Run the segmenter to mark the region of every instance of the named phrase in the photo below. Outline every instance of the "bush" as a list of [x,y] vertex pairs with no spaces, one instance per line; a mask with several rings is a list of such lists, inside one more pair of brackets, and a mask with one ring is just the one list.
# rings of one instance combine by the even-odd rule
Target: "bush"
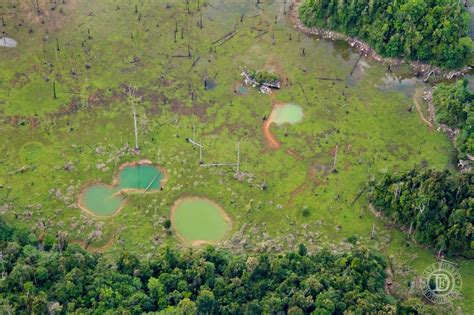
[[250,77],[259,83],[259,84],[268,83],[274,82],[279,80],[280,79],[278,75],[273,73],[264,71],[260,71],[252,70],[250,73]]

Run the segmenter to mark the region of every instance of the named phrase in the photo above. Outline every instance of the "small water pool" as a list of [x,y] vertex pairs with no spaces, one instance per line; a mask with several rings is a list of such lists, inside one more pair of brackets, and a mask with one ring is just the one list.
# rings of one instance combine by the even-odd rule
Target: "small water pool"
[[215,203],[207,199],[195,197],[186,197],[176,201],[171,211],[171,219],[173,227],[177,234],[186,244],[197,245],[208,243],[214,243],[223,240],[230,230],[231,224],[229,217],[221,207]]
[[160,189],[165,176],[162,171],[151,164],[126,164],[120,168],[120,172],[114,181],[112,186],[108,186],[102,183],[96,183],[84,189],[79,200],[79,205],[82,210],[97,216],[110,216],[116,214],[122,207],[125,201],[125,197],[121,192],[132,191],[141,191],[145,192]]
[[301,106],[290,103],[285,104],[281,105],[276,105],[271,114],[270,121],[280,126],[281,125],[286,123],[293,124],[300,123],[303,118],[303,112]]
[[116,188],[112,188],[102,184],[95,184],[88,187],[83,191],[83,195],[80,201],[83,207],[93,214],[99,216],[109,216],[114,214],[122,205],[123,201],[121,197],[117,195],[120,189]]
[[133,166],[129,165],[122,168],[119,174],[118,180],[118,184],[119,188],[124,189],[144,190],[146,189],[151,190],[160,188],[160,184],[164,176],[162,172],[154,166],[150,164],[141,164]]
[[205,90],[214,90],[216,88],[217,84],[213,79],[208,79],[204,80],[204,86]]
[[416,86],[423,83],[415,78],[410,78],[406,79],[402,78],[397,78],[388,74],[386,77],[382,79],[382,83],[377,86],[380,91],[387,92],[399,92],[403,93],[406,97],[410,98],[415,94]]
[[247,87],[241,84],[237,85],[234,89],[234,92],[240,95],[243,95],[248,93],[248,91]]

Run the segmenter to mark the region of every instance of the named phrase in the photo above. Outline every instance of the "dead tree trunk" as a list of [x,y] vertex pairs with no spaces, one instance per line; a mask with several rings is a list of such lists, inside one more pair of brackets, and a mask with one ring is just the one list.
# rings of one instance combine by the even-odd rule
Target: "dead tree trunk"
[[174,41],[176,44],[177,40],[178,26],[177,21],[176,21],[174,33]]
[[[199,164],[203,164],[204,163],[203,158],[203,148],[201,145],[199,148],[200,159],[199,157]],[[202,144],[202,139],[200,141]]]
[[134,126],[135,140],[135,151],[139,151],[138,136],[137,119],[137,115],[135,109],[133,109]]
[[135,151],[138,152],[139,150],[138,136],[138,132],[137,115],[135,107],[135,101],[133,93],[132,95],[132,90],[130,86],[129,87],[129,97],[131,104],[133,114],[134,124],[134,128],[135,146]]
[[335,153],[334,158],[333,167],[332,171],[333,173],[337,173],[337,166],[336,168],[337,161],[337,157],[339,145],[336,145]]
[[41,14],[41,10],[39,4],[39,0],[34,1],[36,2],[36,4],[37,14],[40,15]]
[[240,141],[238,141],[237,146],[237,173],[241,172],[240,171]]

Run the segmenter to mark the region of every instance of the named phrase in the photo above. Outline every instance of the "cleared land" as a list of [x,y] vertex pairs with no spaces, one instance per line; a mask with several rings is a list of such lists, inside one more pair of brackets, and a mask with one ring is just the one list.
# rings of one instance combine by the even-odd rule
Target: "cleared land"
[[[205,4],[190,0],[189,14],[184,1],[105,1],[84,2],[72,0],[51,9],[49,1],[40,1],[41,13],[28,1],[14,8],[13,1],[4,1],[1,8],[4,15],[6,35],[18,42],[15,48],[0,47],[0,135],[0,206],[4,217],[13,222],[26,224],[41,233],[67,232],[70,239],[113,254],[123,248],[142,255],[163,244],[182,244],[174,234],[169,236],[163,225],[175,201],[184,195],[205,196],[222,206],[232,219],[232,230],[220,246],[238,251],[283,250],[304,242],[311,251],[326,247],[342,249],[354,246],[344,240],[355,234],[360,244],[375,248],[389,255],[397,291],[408,290],[408,284],[436,259],[433,253],[405,240],[404,234],[372,214],[364,194],[360,192],[369,178],[422,164],[438,169],[451,168],[453,149],[446,136],[428,127],[413,107],[413,92],[406,93],[403,84],[387,86],[387,80],[403,73],[405,69],[393,69],[395,74],[387,76],[384,65],[358,57],[346,43],[321,40],[298,33],[285,16],[290,3],[265,1],[257,8],[254,1],[209,1]],[[165,189],[157,194],[130,193],[119,215],[106,219],[87,216],[78,208],[77,201],[83,185],[96,180],[109,184],[116,174],[115,166],[145,158],[167,169],[169,178]],[[278,126],[271,124],[270,131],[282,146],[277,150],[270,149],[262,129],[264,117],[269,117],[273,103],[295,103],[302,107],[304,118],[299,124]],[[244,94],[234,89],[239,86],[241,68],[245,67],[277,72],[282,79],[282,89],[269,97],[249,88]],[[199,149],[184,139],[195,137],[203,146],[204,163],[237,163],[236,144],[240,141],[240,173],[235,176],[235,167],[201,167]],[[464,283],[474,282],[474,263],[460,258],[459,262]],[[463,289],[465,307],[474,308],[473,288],[465,285]],[[135,144],[133,109],[137,112],[140,153],[133,150]],[[205,89],[210,79],[217,85],[212,89]],[[376,238],[371,240],[372,227],[375,222]],[[342,80],[320,80],[328,77]]]

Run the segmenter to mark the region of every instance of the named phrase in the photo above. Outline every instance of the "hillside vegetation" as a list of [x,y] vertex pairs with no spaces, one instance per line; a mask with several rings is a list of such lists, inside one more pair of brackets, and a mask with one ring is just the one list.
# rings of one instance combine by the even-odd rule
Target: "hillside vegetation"
[[237,255],[209,247],[200,253],[182,252],[164,247],[153,258],[141,261],[127,252],[123,252],[111,261],[100,255],[94,255],[75,245],[69,245],[61,239],[38,240],[34,233],[7,225],[0,220],[0,249],[3,254],[2,273],[7,276],[0,284],[0,301],[6,312],[35,314],[56,313],[90,313],[103,314],[109,312],[137,314],[160,311],[164,314],[252,314],[286,312],[293,314],[311,313],[326,314],[391,312],[396,309],[395,299],[387,296],[383,290],[386,262],[381,256],[364,250],[356,250],[340,254],[335,254],[325,251],[310,256],[302,244],[298,252],[275,256],[267,254]]
[[306,26],[332,29],[366,41],[381,55],[387,57],[401,57],[415,61],[421,61],[449,68],[459,67],[465,64],[470,55],[473,45],[468,35],[470,17],[459,0],[402,0],[398,1],[382,0],[349,1],[331,0],[307,0],[300,6],[300,18]]
[[472,174],[451,175],[449,171],[421,170],[415,169],[405,173],[387,175],[380,181],[374,185],[371,195],[371,201],[376,208],[399,224],[407,228],[407,232],[411,234],[418,242],[429,245],[435,249],[455,253],[472,250],[473,246],[472,242],[474,221],[474,179]]
[[436,118],[439,122],[447,125],[452,128],[456,128],[460,129],[460,132],[456,139],[456,145],[461,159],[466,159],[468,155],[470,156],[474,156],[474,109],[473,105],[474,95],[470,93],[467,86],[469,81],[465,80],[461,80],[453,84],[449,85],[445,84],[438,85],[434,91],[433,96],[433,102],[436,108]]

